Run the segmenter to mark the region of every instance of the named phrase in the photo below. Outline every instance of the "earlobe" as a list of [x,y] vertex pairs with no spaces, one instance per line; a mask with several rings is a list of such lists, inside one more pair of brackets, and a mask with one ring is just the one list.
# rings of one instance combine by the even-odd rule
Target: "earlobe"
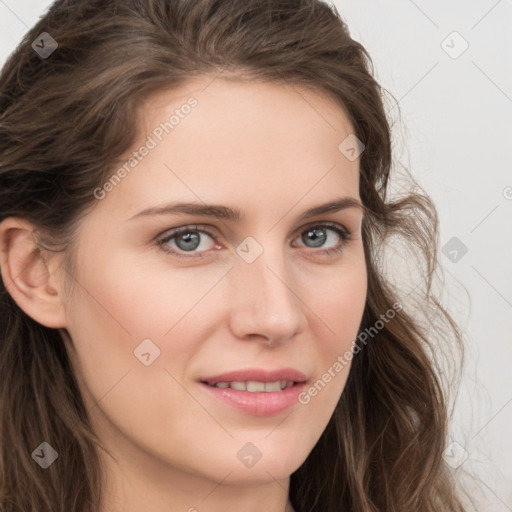
[[26,220],[10,217],[0,223],[0,265],[3,282],[8,292],[15,301],[24,312],[38,322],[48,327],[55,328],[66,327],[66,319],[61,296],[55,275],[51,272],[34,235],[34,226]]

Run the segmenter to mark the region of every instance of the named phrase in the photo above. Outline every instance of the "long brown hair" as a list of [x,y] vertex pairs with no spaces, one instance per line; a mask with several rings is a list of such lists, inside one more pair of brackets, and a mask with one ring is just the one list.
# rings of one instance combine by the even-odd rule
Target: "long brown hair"
[[[93,191],[104,183],[121,155],[134,143],[137,129],[137,106],[144,96],[163,88],[172,89],[199,75],[228,72],[241,78],[304,85],[329,94],[347,111],[357,137],[366,145],[360,159],[360,195],[367,212],[362,228],[368,275],[368,294],[360,331],[372,328],[397,301],[403,306],[354,357],[346,386],[330,423],[303,465],[291,476],[290,499],[297,512],[456,512],[465,511],[453,473],[443,458],[449,419],[448,386],[453,391],[455,380],[448,380],[440,362],[439,346],[452,346],[462,362],[462,335],[446,309],[436,300],[432,287],[437,274],[438,219],[433,203],[419,187],[390,199],[392,157],[389,122],[384,107],[385,92],[374,79],[372,61],[362,45],[352,39],[345,24],[332,6],[313,0],[58,0],[27,34],[3,67],[0,79],[0,221],[13,215],[34,223],[46,247],[67,252],[71,266],[75,229],[95,199]],[[101,498],[101,470],[96,452],[99,441],[92,429],[59,331],[40,325],[21,310],[0,281],[0,507],[3,512],[97,512]],[[385,267],[384,252],[391,242],[399,243],[416,255],[418,283],[414,293],[402,294]],[[42,472],[30,454],[44,441],[58,440],[60,461]],[[31,43],[44,31],[56,40],[59,46],[49,57],[37,53]]]

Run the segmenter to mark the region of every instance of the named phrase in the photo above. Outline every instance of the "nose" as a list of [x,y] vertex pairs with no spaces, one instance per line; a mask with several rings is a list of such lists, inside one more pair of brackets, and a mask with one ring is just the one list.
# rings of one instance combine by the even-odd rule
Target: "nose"
[[230,274],[230,327],[233,333],[238,339],[259,340],[267,344],[276,346],[287,342],[304,329],[306,322],[304,311],[305,306],[299,295],[298,285],[293,278],[292,267],[286,261],[284,255],[275,250],[272,254],[266,248],[259,257],[250,264],[240,259],[236,262],[235,267]]

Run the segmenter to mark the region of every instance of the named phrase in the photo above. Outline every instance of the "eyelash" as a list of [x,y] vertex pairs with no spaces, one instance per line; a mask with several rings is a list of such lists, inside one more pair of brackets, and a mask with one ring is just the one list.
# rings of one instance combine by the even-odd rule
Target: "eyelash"
[[[209,235],[215,242],[215,235],[206,226],[198,225],[188,225],[176,229],[167,233],[164,237],[157,240],[158,246],[165,252],[181,258],[202,257],[201,252],[196,253],[190,250],[190,256],[183,253],[169,248],[166,244],[179,236],[188,233],[203,233]],[[321,252],[327,255],[341,252],[352,238],[350,231],[335,224],[326,222],[312,225],[307,227],[298,234],[301,235],[306,232],[315,228],[327,228],[339,235],[341,242],[336,246],[325,250],[310,248],[315,252]]]

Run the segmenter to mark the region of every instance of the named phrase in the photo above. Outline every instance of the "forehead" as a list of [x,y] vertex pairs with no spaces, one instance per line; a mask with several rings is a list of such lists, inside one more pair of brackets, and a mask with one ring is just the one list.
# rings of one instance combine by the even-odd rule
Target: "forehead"
[[137,141],[124,156],[126,160],[143,146],[151,147],[122,181],[109,196],[130,202],[134,209],[149,203],[155,204],[171,197],[213,203],[226,203],[226,197],[238,202],[237,207],[249,206],[248,201],[259,197],[259,205],[263,206],[262,200],[294,203],[307,192],[316,201],[326,194],[358,196],[358,160],[350,161],[339,151],[339,145],[354,129],[342,106],[325,94],[298,85],[230,80],[202,76],[175,90],[162,90],[144,99],[139,108]]
[[163,89],[146,97],[139,103],[138,116],[139,135],[146,133],[155,126],[155,122],[160,122],[163,114],[167,120],[174,111],[183,120],[182,109],[189,110],[186,106],[188,99],[195,98],[198,108],[192,108],[196,126],[207,119],[209,128],[218,131],[224,124],[226,129],[232,125],[236,125],[237,130],[251,126],[256,130],[272,135],[273,128],[292,127],[295,134],[305,133],[310,138],[312,131],[320,131],[321,135],[326,129],[335,132],[353,132],[352,124],[343,105],[332,96],[322,90],[291,82],[274,82],[259,80],[239,79],[235,76],[226,78],[206,75],[191,80],[177,89]]

